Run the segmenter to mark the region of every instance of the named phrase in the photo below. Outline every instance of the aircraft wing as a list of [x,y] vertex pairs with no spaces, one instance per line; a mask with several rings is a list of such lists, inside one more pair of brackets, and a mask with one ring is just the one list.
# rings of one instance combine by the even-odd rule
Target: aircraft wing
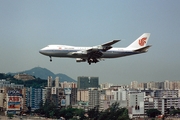
[[[99,60],[98,60],[103,54],[103,52],[105,52],[113,47],[110,45],[112,45],[120,41],[121,40],[112,40],[112,41],[102,44],[103,45],[94,46],[90,48],[85,50],[81,50],[76,52],[72,52],[71,55],[86,55],[87,57],[88,63],[91,64],[93,62],[99,62]],[[82,58],[78,59],[78,61],[85,61],[83,60],[85,59]]]
[[112,41],[102,44],[103,45],[94,46],[91,48],[87,50],[86,49],[87,53],[94,51],[103,51],[104,52],[112,48],[112,46],[110,45],[112,45],[120,41],[121,40],[112,40]]
[[108,50],[112,48],[112,46],[110,45],[112,45],[120,41],[121,40],[112,40],[112,41],[102,44],[103,45],[93,46],[92,48],[85,50],[87,54],[88,58],[88,63],[91,64],[92,62],[96,62],[95,63],[100,61],[98,59],[104,54],[101,52],[106,52]]
[[102,51],[105,52],[113,47],[110,45],[112,45],[120,41],[121,40],[112,40],[112,41],[102,44],[103,45],[94,46],[88,49],[84,50],[82,50],[75,52],[69,53],[72,55],[82,55],[97,54],[101,54],[102,56]]
[[120,41],[121,40],[112,40],[112,41],[102,44],[102,46],[110,46]]

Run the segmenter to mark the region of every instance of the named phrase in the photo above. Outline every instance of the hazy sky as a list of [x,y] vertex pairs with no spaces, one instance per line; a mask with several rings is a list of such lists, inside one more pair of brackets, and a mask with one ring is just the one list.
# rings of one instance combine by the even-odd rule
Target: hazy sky
[[[130,84],[130,82],[135,80],[139,82],[158,81],[171,80],[175,81],[180,80],[180,0],[174,0],[161,1],[151,0],[147,1],[141,0],[136,1],[118,0],[60,0],[36,0],[32,1],[28,0],[18,0],[14,1],[10,0],[1,0],[0,3],[0,72],[6,73],[9,72],[18,72],[30,69],[39,66],[50,70],[55,73],[63,73],[75,79],[79,76],[98,76],[100,80],[100,83],[108,82],[116,84]],[[53,62],[49,62],[49,57],[40,54],[38,50],[50,44],[58,44],[82,46],[92,46],[104,43],[114,39],[120,39],[122,40],[113,46],[118,47],[126,47],[142,34],[145,32],[150,32],[151,34],[148,44],[153,45],[149,50],[148,53],[114,59],[107,59],[96,64],[89,65],[86,63],[76,63],[75,59],[67,58],[53,58]]]

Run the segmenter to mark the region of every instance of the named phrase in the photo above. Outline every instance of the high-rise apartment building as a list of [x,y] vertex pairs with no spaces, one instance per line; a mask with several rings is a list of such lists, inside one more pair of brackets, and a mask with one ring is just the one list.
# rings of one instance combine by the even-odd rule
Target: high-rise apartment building
[[78,90],[77,93],[77,101],[79,101],[88,102],[89,98],[89,91],[87,90]]
[[144,116],[144,95],[146,95],[142,92],[136,91],[138,92],[134,91],[129,91],[128,96],[128,100],[127,98],[128,102],[128,110],[130,118],[141,116]]
[[133,89],[137,89],[138,85],[138,82],[136,81],[132,81],[130,87]]
[[99,99],[100,95],[100,91],[98,89],[94,89],[92,88],[90,89],[89,90],[89,108],[99,107],[100,103],[100,97]]
[[47,87],[52,87],[53,81],[52,76],[48,76],[48,81],[47,79],[48,84]]
[[42,100],[42,88],[35,88],[29,87],[31,88],[27,88],[26,91],[26,105],[27,107],[31,107],[32,111],[33,110],[39,109],[39,105]]
[[60,87],[59,82],[59,77],[56,77],[55,80],[55,87]]
[[60,83],[62,88],[77,88],[77,83],[75,82],[69,82],[65,81]]
[[177,97],[175,98],[179,97],[178,94],[178,90],[157,90],[155,91],[154,92],[154,97],[167,97],[165,98],[172,97]]
[[[156,90],[160,89],[163,90],[173,90],[180,89],[180,81],[170,81],[166,80],[162,82],[153,81],[145,83],[138,83],[135,81],[131,82],[131,88],[136,89],[146,89],[149,90],[147,89]],[[139,86],[136,85],[137,83],[138,85]]]
[[77,88],[71,88],[70,100],[70,104],[73,105],[77,104]]
[[45,97],[46,101],[53,103],[55,106],[60,107],[62,106],[61,101],[65,99],[65,92],[63,88],[57,87],[59,88],[55,87],[45,87],[46,95]]
[[90,77],[80,76],[82,77],[78,77],[78,81],[77,86],[78,89],[83,89],[94,88],[98,88],[99,86],[99,78],[97,77]]
[[110,83],[103,83],[101,84],[100,85],[100,89],[108,89],[112,86],[114,85]]
[[0,110],[2,111],[6,111],[6,113],[17,114],[19,114],[22,109],[23,111],[24,107],[24,97],[22,96],[25,96],[24,92],[22,92],[22,90],[24,87],[24,85],[17,85],[19,84],[10,83],[10,82],[3,79],[4,80],[0,80]]

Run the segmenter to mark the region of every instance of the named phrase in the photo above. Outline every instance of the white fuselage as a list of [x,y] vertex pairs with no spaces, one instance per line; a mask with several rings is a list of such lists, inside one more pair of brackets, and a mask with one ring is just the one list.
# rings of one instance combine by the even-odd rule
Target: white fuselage
[[[41,49],[39,52],[44,55],[52,57],[61,57],[78,58],[86,58],[88,57],[87,54],[83,54],[83,51],[85,51],[93,47],[79,47],[63,45],[49,45],[46,47]],[[114,58],[126,56],[136,54],[142,53],[140,52],[136,52],[127,48],[111,48],[111,49],[105,52],[101,52],[104,54],[99,58]],[[79,52],[77,51],[82,51],[82,54],[70,54],[74,52]]]
[[121,40],[113,40],[100,45],[95,46],[91,47],[80,47],[64,45],[49,45],[46,47],[41,49],[39,52],[42,54],[50,57],[50,61],[52,61],[52,57],[61,57],[76,58],[76,62],[86,62],[86,61],[90,64],[100,62],[98,61],[102,59],[100,58],[114,58],[126,56],[143,53],[147,52],[149,47],[151,47],[150,45],[146,46],[148,40],[150,35],[150,33],[144,33],[138,38],[128,46],[124,48],[115,48],[111,46]]

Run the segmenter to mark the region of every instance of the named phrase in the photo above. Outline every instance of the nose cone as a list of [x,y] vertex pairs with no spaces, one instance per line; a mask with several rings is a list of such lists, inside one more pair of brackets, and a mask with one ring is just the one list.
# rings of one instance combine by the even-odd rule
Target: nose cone
[[40,49],[39,52],[40,53],[44,55],[45,53],[46,52],[42,49]]
[[39,53],[43,54],[43,50],[41,50],[43,49],[39,50]]
[[52,50],[50,50],[45,47],[45,48],[40,49],[39,52],[40,53],[44,55],[48,56],[52,53],[50,51]]

